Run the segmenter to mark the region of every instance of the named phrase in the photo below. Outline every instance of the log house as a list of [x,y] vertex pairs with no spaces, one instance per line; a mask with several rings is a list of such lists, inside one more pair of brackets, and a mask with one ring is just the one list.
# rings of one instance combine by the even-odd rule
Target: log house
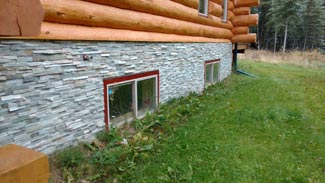
[[56,150],[76,143],[82,140],[89,140],[100,130],[110,128],[143,116],[152,111],[161,103],[194,92],[199,93],[210,85],[221,81],[231,74],[233,43],[256,43],[256,35],[249,32],[249,27],[258,25],[258,15],[250,14],[250,8],[259,5],[259,0],[89,0],[0,0],[0,110],[0,123],[6,124],[0,127],[0,145],[14,143],[49,154]]

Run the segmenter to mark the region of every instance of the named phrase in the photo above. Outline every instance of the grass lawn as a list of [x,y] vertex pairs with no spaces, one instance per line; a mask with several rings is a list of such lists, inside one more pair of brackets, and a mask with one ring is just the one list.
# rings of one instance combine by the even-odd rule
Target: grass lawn
[[[170,121],[168,126],[158,122],[163,130],[156,131],[154,127],[150,130],[144,131],[140,134],[142,141],[149,141],[154,138],[150,143],[145,143],[144,150],[133,154],[132,164],[121,163],[115,167],[113,173],[108,173],[106,178],[101,178],[100,182],[109,182],[115,180],[115,182],[195,182],[199,183],[212,182],[276,182],[291,183],[314,182],[325,183],[325,68],[309,68],[290,65],[279,65],[255,62],[241,61],[240,68],[257,76],[256,78],[248,77],[234,74],[224,81],[208,88],[203,95],[197,96],[187,99],[188,103],[179,104],[176,100],[169,105],[188,108],[180,112],[182,116],[173,122],[172,118],[168,118],[169,113],[157,114],[155,120]],[[123,163],[131,158],[124,158]],[[148,129],[156,125],[153,123]],[[154,134],[150,136],[150,131]]]

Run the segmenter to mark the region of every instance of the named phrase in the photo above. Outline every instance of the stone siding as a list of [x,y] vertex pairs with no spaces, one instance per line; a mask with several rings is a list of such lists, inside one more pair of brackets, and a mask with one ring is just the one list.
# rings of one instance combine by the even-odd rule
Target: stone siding
[[[201,92],[204,88],[204,61],[216,59],[221,59],[219,73],[219,80],[226,78],[231,72],[232,47],[231,43],[148,43],[126,42],[89,42],[57,41],[24,41],[2,40],[0,44],[0,145],[13,143],[27,147],[49,154],[55,150],[74,144],[79,141],[92,139],[95,133],[103,129],[104,125],[104,116],[103,79],[107,78],[148,71],[159,70],[160,74],[160,102],[165,102],[171,99],[186,95],[190,92]],[[90,60],[84,62],[83,55],[89,56]]]

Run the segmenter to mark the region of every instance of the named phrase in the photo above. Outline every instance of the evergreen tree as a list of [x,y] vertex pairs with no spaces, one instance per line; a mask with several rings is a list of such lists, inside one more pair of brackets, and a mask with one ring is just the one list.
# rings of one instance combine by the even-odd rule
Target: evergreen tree
[[287,48],[296,49],[312,49],[317,47],[325,49],[325,42],[324,44],[325,37],[324,33],[325,27],[325,0],[262,0],[261,4],[258,8],[258,12],[260,17],[259,22],[259,27],[257,31],[259,42],[259,48],[272,49],[272,43],[274,51],[278,50],[281,43],[284,52]]
[[310,49],[312,49],[321,45],[322,36],[323,32],[323,25],[321,9],[322,7],[320,3],[315,0],[306,0],[306,4],[303,16],[304,34],[304,43],[303,50]]

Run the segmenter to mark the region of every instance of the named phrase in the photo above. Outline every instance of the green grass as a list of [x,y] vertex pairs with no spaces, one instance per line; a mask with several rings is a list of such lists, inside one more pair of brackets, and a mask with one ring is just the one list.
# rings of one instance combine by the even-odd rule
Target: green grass
[[[115,167],[121,171],[110,170],[98,182],[110,182],[115,179],[119,182],[226,182],[279,182],[284,183],[325,182],[325,70],[288,65],[278,65],[245,61],[240,64],[241,69],[256,75],[256,78],[248,77],[234,74],[226,80],[207,89],[203,95],[189,97],[174,101],[164,106],[157,113],[146,117],[145,122],[137,121],[133,127],[141,132],[136,138],[123,134],[123,136],[130,138],[127,149],[133,157],[132,162],[129,158],[125,158]],[[149,136],[144,141],[142,136]],[[142,147],[143,151],[134,150]]]
[[240,75],[234,75],[222,83],[212,87],[200,99],[204,106],[199,113],[195,114],[182,126],[160,147],[158,151],[131,173],[127,181],[140,182],[197,182],[325,182],[325,71],[286,65],[274,65],[262,63],[245,62],[241,68],[258,76],[258,78],[247,77]]

